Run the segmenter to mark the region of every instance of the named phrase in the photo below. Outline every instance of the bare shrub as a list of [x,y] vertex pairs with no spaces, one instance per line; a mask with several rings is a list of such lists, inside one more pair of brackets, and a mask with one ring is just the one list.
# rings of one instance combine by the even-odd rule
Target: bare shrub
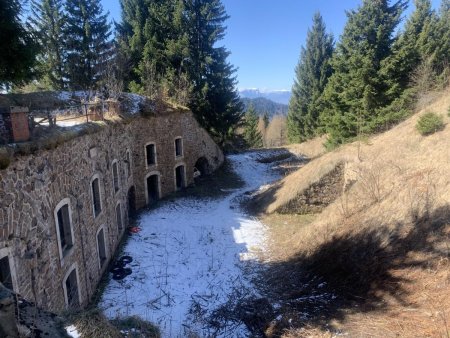
[[119,98],[124,89],[123,73],[123,69],[126,67],[124,63],[123,64],[119,58],[114,58],[107,61],[105,65],[105,72],[104,70],[102,81],[104,88],[106,98],[117,99]]
[[429,91],[434,88],[435,84],[435,75],[431,58],[427,58],[429,59],[424,59],[414,71],[411,76],[411,82],[414,88],[420,93],[425,93]]
[[414,221],[420,218],[428,219],[430,214],[435,207],[437,202],[436,181],[436,175],[433,169],[425,169],[413,173],[405,178],[408,182],[409,211],[411,216]]
[[373,164],[373,162],[370,166],[359,170],[357,173],[358,180],[365,194],[365,195],[369,197],[371,201],[376,203],[380,202],[385,195],[382,188],[382,180],[381,176],[382,168],[380,164]]

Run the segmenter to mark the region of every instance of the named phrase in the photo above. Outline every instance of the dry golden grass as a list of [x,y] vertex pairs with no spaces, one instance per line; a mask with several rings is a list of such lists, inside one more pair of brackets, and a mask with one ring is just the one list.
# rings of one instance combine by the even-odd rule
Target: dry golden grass
[[317,137],[311,140],[298,144],[292,144],[285,147],[287,149],[291,152],[296,155],[301,155],[305,156],[310,159],[316,158],[326,153],[326,149],[324,145],[326,141],[326,135]]
[[[280,283],[290,275],[289,283],[294,283],[303,276],[295,273],[300,269],[321,276],[339,296],[343,303],[332,309],[327,309],[328,313],[320,323],[310,320],[285,331],[285,337],[329,337],[331,332],[345,332],[351,337],[450,337],[450,119],[447,113],[450,106],[450,88],[432,103],[388,132],[376,136],[363,143],[352,143],[318,157],[274,186],[269,197],[259,199],[266,203],[265,212],[272,215],[264,217],[273,235],[270,264],[283,275],[274,277],[274,283]],[[340,163],[345,163],[345,181],[348,187],[343,194],[315,217],[288,215],[279,215],[274,212],[294,199],[306,189],[336,167]],[[429,110],[442,115],[446,126],[443,130],[425,137],[420,135],[415,128],[418,118]],[[360,299],[359,307],[353,307],[345,302],[351,293],[353,301]],[[304,293],[309,291],[298,282],[295,286]]]

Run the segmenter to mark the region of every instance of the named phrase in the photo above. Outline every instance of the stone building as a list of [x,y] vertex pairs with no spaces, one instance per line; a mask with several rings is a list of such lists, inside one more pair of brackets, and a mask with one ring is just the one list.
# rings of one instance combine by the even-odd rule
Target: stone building
[[200,127],[190,111],[166,107],[161,113],[138,114],[133,117],[97,123],[93,131],[89,124],[68,128],[76,137],[45,147],[33,147],[33,142],[28,142],[28,151],[16,150],[25,148],[10,145],[0,147],[8,150],[11,158],[9,165],[0,171],[0,282],[45,309],[57,312],[86,305],[90,300],[120,241],[126,232],[130,213],[192,183],[194,178],[194,167],[202,172],[213,171],[223,163],[223,154],[205,130]]

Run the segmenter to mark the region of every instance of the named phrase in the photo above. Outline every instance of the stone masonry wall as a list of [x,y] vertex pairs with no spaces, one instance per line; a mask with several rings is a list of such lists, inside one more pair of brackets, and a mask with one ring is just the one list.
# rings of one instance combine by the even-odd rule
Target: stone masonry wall
[[[51,150],[42,150],[32,155],[17,156],[7,169],[0,170],[0,259],[8,254],[13,276],[13,283],[15,291],[45,309],[58,312],[67,309],[63,281],[75,266],[77,272],[79,296],[82,305],[87,305],[107,265],[100,268],[97,245],[97,232],[103,227],[105,235],[107,261],[111,258],[125,231],[128,217],[128,192],[132,186],[136,190],[136,206],[140,208],[146,205],[146,177],[151,173],[157,173],[160,178],[161,198],[175,190],[175,167],[181,164],[185,166],[187,184],[193,183],[194,164],[201,157],[206,158],[213,171],[223,163],[223,154],[205,130],[201,129],[190,112],[177,112],[148,118],[136,117],[126,123],[118,122],[106,125],[97,133],[78,137]],[[55,208],[65,199],[69,202],[72,222],[73,246],[64,257],[60,258],[55,216]],[[91,180],[97,176],[100,180],[102,212],[94,218],[91,190]],[[157,164],[147,168],[144,145],[155,142],[157,157]],[[119,192],[113,192],[112,164],[116,159],[119,166]],[[119,233],[115,209],[120,202],[124,229]],[[175,157],[175,140],[181,136],[183,144],[183,156]],[[127,173],[127,150],[131,153],[131,173]]]

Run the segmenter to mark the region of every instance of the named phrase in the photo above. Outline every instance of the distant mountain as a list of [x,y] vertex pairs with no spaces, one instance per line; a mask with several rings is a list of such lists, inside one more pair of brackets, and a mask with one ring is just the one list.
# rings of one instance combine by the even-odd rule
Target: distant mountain
[[291,96],[291,92],[288,90],[281,90],[269,91],[257,89],[243,89],[239,91],[239,93],[242,98],[248,98],[252,99],[254,98],[263,97],[275,102],[287,105]]
[[283,115],[287,115],[288,107],[287,105],[275,102],[263,97],[259,97],[255,98],[241,98],[246,110],[251,103],[258,115],[263,116],[267,112],[270,118],[276,115],[282,114]]

